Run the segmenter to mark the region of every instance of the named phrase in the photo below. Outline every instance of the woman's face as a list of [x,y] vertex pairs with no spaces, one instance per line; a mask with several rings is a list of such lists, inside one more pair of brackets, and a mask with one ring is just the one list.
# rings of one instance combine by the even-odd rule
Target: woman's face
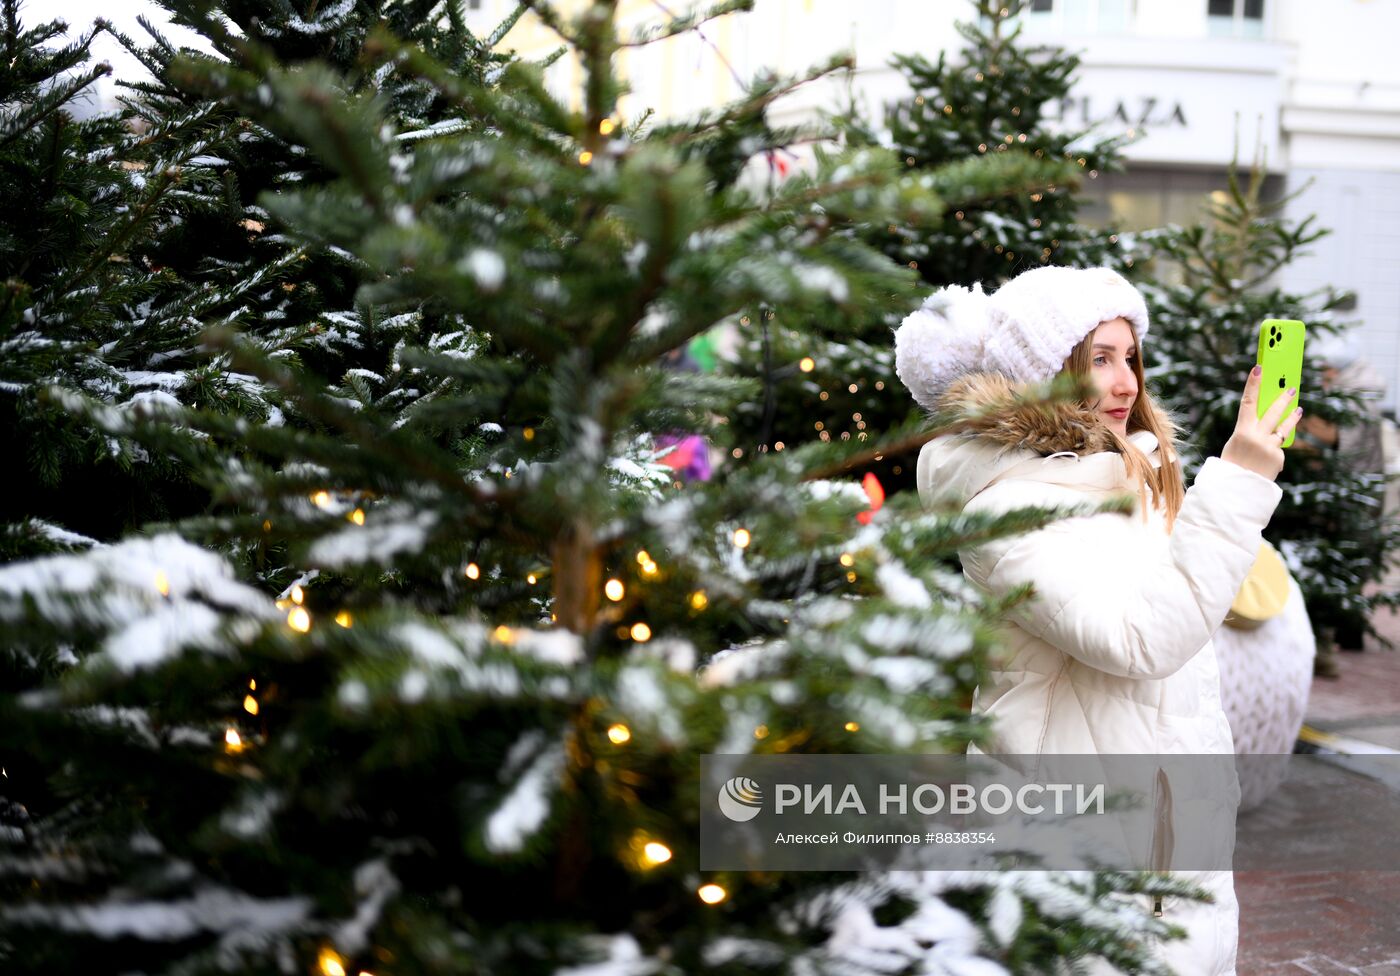
[[1138,385],[1133,363],[1138,354],[1129,322],[1120,317],[1101,323],[1094,332],[1091,347],[1091,378],[1099,396],[1095,408],[1105,424],[1122,436],[1126,436],[1128,413],[1137,399]]

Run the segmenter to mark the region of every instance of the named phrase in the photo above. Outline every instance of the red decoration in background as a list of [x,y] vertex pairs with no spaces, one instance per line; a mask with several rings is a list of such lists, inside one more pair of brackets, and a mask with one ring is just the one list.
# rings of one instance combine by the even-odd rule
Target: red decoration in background
[[862,480],[862,486],[871,503],[870,509],[857,514],[858,521],[863,525],[869,525],[874,515],[882,506],[885,498],[885,494],[881,483],[873,472],[867,472]]

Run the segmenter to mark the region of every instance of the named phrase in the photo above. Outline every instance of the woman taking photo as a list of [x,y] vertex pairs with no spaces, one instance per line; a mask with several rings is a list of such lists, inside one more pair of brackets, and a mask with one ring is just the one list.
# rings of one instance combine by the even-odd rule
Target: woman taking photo
[[[1011,280],[990,296],[954,286],[938,291],[896,331],[896,364],[899,377],[921,405],[952,422],[924,447],[918,462],[918,487],[925,502],[962,499],[966,513],[1097,503],[1126,492],[1138,498],[1133,511],[1066,518],[1027,534],[1001,539],[959,553],[967,579],[996,597],[1029,582],[1035,593],[1007,624],[1004,651],[975,695],[973,708],[993,719],[989,752],[1000,754],[1234,754],[1231,732],[1220,698],[1218,667],[1211,640],[1255,561],[1263,531],[1283,493],[1274,482],[1284,463],[1283,441],[1302,415],[1290,390],[1258,418],[1259,368],[1245,380],[1236,426],[1220,457],[1207,458],[1189,491],[1184,486],[1176,444],[1177,426],[1144,388],[1143,359],[1150,326],[1144,299],[1130,283],[1110,269],[1036,268]],[[1161,958],[1184,976],[1234,976],[1239,912],[1228,871],[1189,874],[1215,898],[1213,904],[1165,898],[1164,920],[1185,927],[1188,938],[1161,945]],[[1086,403],[1026,404],[1023,389],[1069,371],[1086,379],[1097,396]]]

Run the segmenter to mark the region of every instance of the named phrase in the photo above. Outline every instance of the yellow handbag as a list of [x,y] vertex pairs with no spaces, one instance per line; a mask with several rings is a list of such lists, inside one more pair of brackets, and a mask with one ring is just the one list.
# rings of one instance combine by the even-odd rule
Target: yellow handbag
[[1282,612],[1289,595],[1289,573],[1277,551],[1266,540],[1261,545],[1250,572],[1237,594],[1223,624],[1239,629],[1253,629]]

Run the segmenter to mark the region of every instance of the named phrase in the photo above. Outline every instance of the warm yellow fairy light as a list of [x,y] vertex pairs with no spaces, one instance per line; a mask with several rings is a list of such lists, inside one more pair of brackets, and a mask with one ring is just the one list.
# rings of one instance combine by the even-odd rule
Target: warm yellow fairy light
[[262,527],[264,532],[270,532],[272,525],[270,520],[263,520]]
[[168,596],[170,591],[170,586],[168,578],[163,571],[157,571],[155,575],[155,587],[162,596]]
[[651,638],[652,634],[650,627],[645,622],[639,622],[632,625],[629,634],[634,641],[641,642],[646,642]]
[[290,601],[286,599],[279,599],[275,601],[275,606],[280,610],[286,610],[292,605]]
[[467,579],[475,580],[480,577],[480,569],[478,565],[473,562],[467,565],[464,572]]
[[316,506],[324,509],[330,504],[331,498],[329,493],[324,490],[316,492],[310,496],[311,500]]
[[848,582],[855,582],[857,578],[857,574],[853,571],[846,574],[846,578]]
[[334,950],[329,947],[325,947],[320,950],[318,964],[323,976],[346,976],[343,958]]
[[805,373],[814,371],[815,365],[815,360],[811,357],[805,357],[800,360],[799,365],[800,370]]
[[642,850],[646,861],[653,865],[665,863],[672,858],[672,852],[665,844],[655,841],[647,843]]
[[706,904],[714,905],[724,901],[727,896],[727,892],[721,885],[710,883],[702,886],[697,890],[698,897]]
[[845,567],[851,567],[855,561],[854,556],[850,553],[842,553],[839,558],[840,564]]
[[599,125],[599,132],[603,135],[610,135],[614,130],[616,126],[613,120],[609,118],[604,118]]
[[298,584],[293,586],[290,592],[290,598],[294,604],[301,605],[304,601],[304,589]]
[[363,525],[365,522],[365,513],[361,508],[357,508],[347,517],[351,522],[357,525]]
[[250,679],[248,686],[250,690],[256,690],[257,684],[255,679]]
[[658,565],[653,561],[649,560],[641,565],[642,571],[644,575],[651,576],[655,575],[659,572]]
[[493,632],[493,637],[498,643],[509,644],[514,640],[514,633],[512,629],[505,625],[498,625]]
[[738,528],[733,534],[733,541],[734,545],[742,549],[747,547],[751,541],[751,534],[746,528]]
[[609,727],[606,734],[612,743],[620,745],[629,741],[631,737],[630,729],[626,725],[618,723]]
[[337,613],[334,618],[335,623],[343,628],[351,628],[353,621],[352,616],[350,612],[343,610]]
[[616,602],[622,600],[625,594],[625,587],[622,581],[613,577],[605,583],[604,590],[605,594],[609,600]]
[[588,166],[591,162],[593,158],[593,152],[585,150],[579,154],[578,160],[581,165]]
[[642,565],[652,561],[649,553],[645,550],[641,550],[636,555],[636,561]]
[[226,751],[233,753],[241,751],[244,746],[241,737],[236,729],[229,727],[226,731],[224,739]]
[[854,721],[847,721],[844,726],[845,730],[849,732],[854,732],[859,731],[860,727],[859,723]]
[[257,715],[259,711],[259,706],[257,700],[251,695],[246,695],[243,704],[243,708],[251,715]]
[[533,573],[527,574],[527,581],[530,585],[534,585],[537,581],[537,576]]
[[299,632],[304,633],[308,632],[311,626],[311,618],[309,614],[303,607],[297,606],[290,611],[287,618],[288,625],[293,629]]
[[708,604],[708,598],[704,590],[696,590],[690,596],[689,601],[692,608],[698,611],[705,609]]
[[530,427],[523,428],[523,437],[528,442],[533,441],[535,434],[534,428]]
[[768,737],[769,732],[768,726],[761,724],[754,728],[754,738],[761,739]]

